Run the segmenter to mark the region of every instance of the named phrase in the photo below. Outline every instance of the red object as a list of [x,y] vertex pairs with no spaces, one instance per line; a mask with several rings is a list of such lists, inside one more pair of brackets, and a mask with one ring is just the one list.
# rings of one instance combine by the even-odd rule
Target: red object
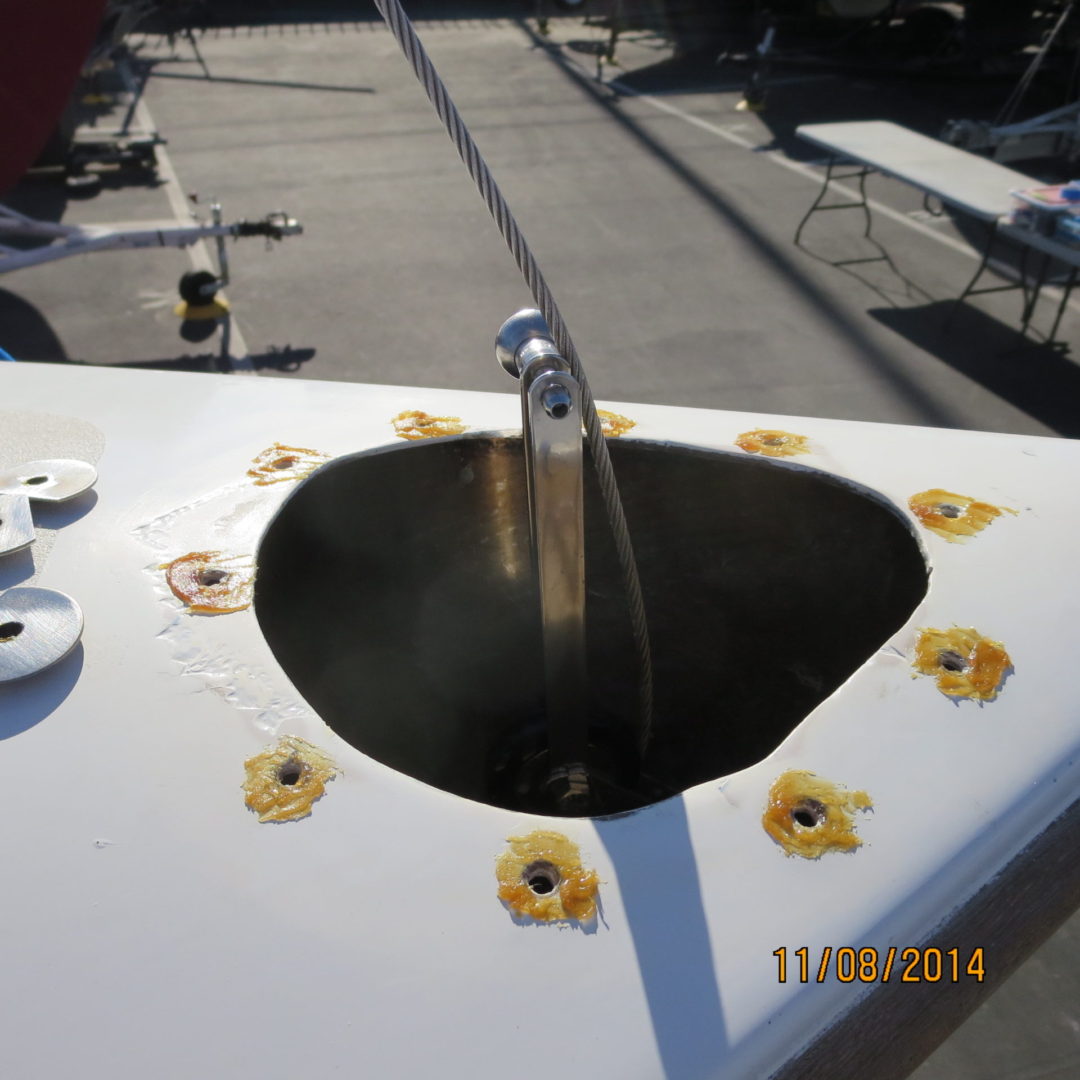
[[14,186],[42,151],[60,119],[102,21],[107,0],[0,0],[0,191],[0,195]]

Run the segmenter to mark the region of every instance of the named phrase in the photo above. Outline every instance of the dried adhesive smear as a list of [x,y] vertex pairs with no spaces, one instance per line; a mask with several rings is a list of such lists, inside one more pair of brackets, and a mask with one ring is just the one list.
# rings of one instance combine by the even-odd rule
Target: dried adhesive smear
[[325,793],[325,786],[339,771],[328,754],[298,737],[285,735],[273,746],[245,762],[246,779],[244,785],[245,805],[258,814],[260,822],[281,822],[297,820],[311,814],[312,804]]
[[497,859],[496,874],[499,884],[498,896],[514,913],[546,922],[565,920],[589,921],[596,915],[596,899],[599,881],[595,871],[582,868],[579,848],[563,834],[539,829],[523,837],[508,837],[509,849]]
[[191,613],[215,615],[245,610],[252,602],[255,573],[254,559],[251,555],[231,555],[218,551],[197,551],[183,555],[160,567],[165,570],[167,582],[172,593],[185,604]]
[[865,791],[849,791],[808,771],[790,770],[781,775],[770,788],[768,804],[762,820],[765,831],[788,853],[813,860],[830,851],[848,851],[860,846],[862,842],[855,832],[855,811],[872,809],[872,801]]
[[391,420],[396,436],[406,439],[412,440],[462,434],[468,427],[457,417],[436,417],[419,410],[403,411]]
[[597,409],[597,413],[600,419],[602,431],[605,436],[611,438],[619,437],[636,426],[636,422],[624,416],[607,410]]
[[941,489],[931,489],[912,496],[908,501],[909,507],[923,526],[950,542],[962,542],[981,531],[1004,512],[1016,515],[1017,511],[1007,507],[1001,507]]
[[247,475],[256,485],[265,486],[287,481],[297,481],[305,478],[330,459],[329,455],[324,454],[316,450],[287,446],[276,442],[274,445],[263,451],[252,460],[252,468],[247,469]]
[[158,638],[182,674],[195,682],[191,689],[206,690],[230,705],[264,738],[276,738],[279,733],[304,729],[309,724],[317,722],[309,706],[298,697],[261,634],[253,634],[251,622],[241,613],[232,618],[191,614],[178,600],[161,568],[176,554],[218,550],[229,553],[253,552],[267,524],[292,488],[288,484],[256,485],[238,469],[230,465],[231,482],[202,492],[182,503],[161,501],[149,516],[144,506],[136,506],[126,522],[134,540],[152,554],[143,567],[160,608],[162,622]]
[[810,452],[807,437],[780,430],[758,429],[738,435],[734,443],[748,453],[757,453],[772,457],[786,457]]
[[990,702],[996,698],[1012,663],[1002,643],[983,637],[976,629],[955,627],[947,630],[929,628],[921,630],[916,642],[913,665],[919,674],[936,676],[937,686],[946,695]]

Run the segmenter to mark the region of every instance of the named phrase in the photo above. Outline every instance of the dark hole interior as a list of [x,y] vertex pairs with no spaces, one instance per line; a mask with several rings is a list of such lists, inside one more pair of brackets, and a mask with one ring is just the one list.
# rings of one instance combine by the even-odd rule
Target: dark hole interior
[[810,828],[818,826],[826,819],[827,813],[825,806],[816,799],[806,799],[792,810],[792,817],[799,825]]
[[302,774],[302,767],[300,763],[296,762],[288,762],[281,766],[278,772],[278,776],[279,782],[287,786],[292,786],[299,782]]
[[[643,762],[636,755],[637,671],[618,562],[592,469],[585,469],[590,772],[595,785],[590,814],[629,811],[760,761],[903,624],[927,591],[927,569],[907,520],[877,494],[809,468],[742,455],[634,440],[608,441],[636,552],[652,639],[655,684],[653,741]],[[382,448],[336,460],[299,485],[270,524],[259,549],[254,607],[263,632],[282,667],[319,715],[344,739],[393,768],[460,796],[511,809],[553,813],[548,795],[539,605],[532,564],[521,439],[463,436]]]
[[522,878],[531,891],[539,895],[546,895],[555,890],[561,878],[558,869],[552,864],[545,861],[538,861],[527,866],[523,872]]
[[48,481],[48,476],[42,475],[28,478],[23,481],[24,485],[39,485]]
[[952,650],[942,650],[939,654],[939,663],[942,668],[951,672],[961,672],[967,669],[968,664],[967,659],[960,654]]
[[24,624],[16,621],[9,621],[0,624],[0,642],[12,640],[20,634],[25,629]]
[[273,468],[280,470],[288,469],[296,463],[296,459],[292,457],[285,457],[274,460],[273,464]]
[[227,578],[228,574],[225,570],[211,568],[200,571],[197,575],[198,584],[204,587],[214,586],[221,583]]
[[939,504],[938,509],[941,514],[946,517],[952,519],[958,518],[961,513],[961,508],[953,504]]

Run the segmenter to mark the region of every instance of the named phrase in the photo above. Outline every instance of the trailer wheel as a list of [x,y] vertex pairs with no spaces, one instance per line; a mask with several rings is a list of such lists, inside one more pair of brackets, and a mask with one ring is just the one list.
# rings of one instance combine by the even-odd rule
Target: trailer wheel
[[200,306],[212,303],[220,285],[219,279],[213,274],[208,271],[188,271],[181,276],[179,283],[179,293],[183,301],[192,306]]

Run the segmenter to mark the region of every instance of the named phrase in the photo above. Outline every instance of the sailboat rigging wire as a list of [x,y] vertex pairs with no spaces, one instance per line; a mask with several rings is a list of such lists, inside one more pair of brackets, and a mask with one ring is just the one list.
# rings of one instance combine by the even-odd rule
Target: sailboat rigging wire
[[405,12],[398,0],[373,0],[420,81],[493,218],[552,333],[556,345],[570,367],[572,375],[580,383],[582,411],[589,446],[612,531],[624,581],[639,666],[639,697],[640,721],[637,746],[642,759],[652,736],[653,686],[651,651],[641,586],[626,519],[593,395],[574,345],[552,295],[530,249],[497,184]]
[[1070,0],[1062,12],[1056,24],[1044,38],[1031,62],[995,119],[992,126],[997,127],[1008,123],[1014,115],[1046,57],[1051,46],[1069,18],[1075,5],[1075,0]]

